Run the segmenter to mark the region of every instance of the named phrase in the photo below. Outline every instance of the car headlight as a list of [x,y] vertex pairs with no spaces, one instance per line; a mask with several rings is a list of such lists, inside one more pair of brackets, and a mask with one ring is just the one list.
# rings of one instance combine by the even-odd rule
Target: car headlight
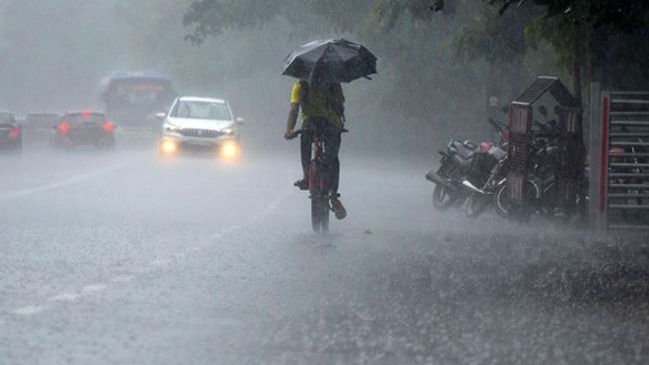
[[166,140],[162,142],[161,147],[161,151],[165,154],[173,154],[178,150],[178,146],[176,142],[170,140]]
[[181,128],[177,126],[172,124],[166,123],[164,126],[164,130],[168,132],[171,132],[176,133],[180,132]]
[[228,135],[232,135],[234,134],[234,130],[231,128],[226,128],[221,130],[222,133]]
[[228,142],[222,145],[221,148],[221,155],[227,159],[234,159],[238,156],[240,151],[239,146],[238,144],[232,141],[233,142]]

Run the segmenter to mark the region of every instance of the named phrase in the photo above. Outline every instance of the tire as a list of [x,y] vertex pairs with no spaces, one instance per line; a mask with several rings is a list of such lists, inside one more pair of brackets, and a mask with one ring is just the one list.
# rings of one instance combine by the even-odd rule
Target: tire
[[490,197],[481,196],[473,194],[466,200],[465,210],[466,216],[472,218],[476,218],[482,214],[489,206],[492,201]]
[[455,204],[458,199],[458,195],[442,185],[436,185],[433,191],[433,206],[439,210],[446,210]]
[[328,193],[323,191],[323,178],[322,173],[315,162],[312,162],[311,167],[310,178],[313,183],[310,190],[311,194],[311,219],[313,231],[317,233],[326,233],[329,228],[329,220],[330,210]]
[[320,210],[319,208],[317,199],[315,197],[311,197],[311,218],[312,228],[314,232],[319,233],[320,231]]
[[555,211],[556,206],[555,191],[555,185],[556,185],[554,181],[551,181],[543,186],[543,192],[541,195],[539,204],[541,212],[546,216],[552,216]]
[[312,226],[314,232],[319,233],[324,233],[328,231],[329,227],[329,216],[330,212],[328,200],[325,198],[311,198],[311,204],[312,212],[311,210]]
[[[507,187],[507,183],[505,182],[498,187],[495,197],[494,207],[498,215],[499,215],[505,218],[515,218],[522,220],[526,220],[529,215],[529,210],[522,211],[520,207],[514,205],[509,199]],[[528,181],[528,195],[536,197],[539,196],[540,192],[538,192],[538,186],[530,181]]]

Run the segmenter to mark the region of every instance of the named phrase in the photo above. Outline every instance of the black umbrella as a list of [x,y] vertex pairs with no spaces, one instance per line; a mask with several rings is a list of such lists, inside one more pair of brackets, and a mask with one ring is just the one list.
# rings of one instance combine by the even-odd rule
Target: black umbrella
[[342,39],[314,41],[297,48],[286,57],[283,75],[291,76],[303,80],[329,83],[348,82],[377,73],[376,68],[377,58],[366,48],[361,45]]

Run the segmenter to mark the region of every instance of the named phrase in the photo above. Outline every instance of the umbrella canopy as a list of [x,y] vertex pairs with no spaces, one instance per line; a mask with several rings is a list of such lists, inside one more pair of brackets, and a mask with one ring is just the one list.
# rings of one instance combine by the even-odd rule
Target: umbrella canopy
[[298,48],[289,54],[285,60],[285,67],[282,74],[303,80],[330,83],[348,82],[377,73],[376,68],[377,58],[366,48],[361,45],[342,39],[325,40],[313,41]]

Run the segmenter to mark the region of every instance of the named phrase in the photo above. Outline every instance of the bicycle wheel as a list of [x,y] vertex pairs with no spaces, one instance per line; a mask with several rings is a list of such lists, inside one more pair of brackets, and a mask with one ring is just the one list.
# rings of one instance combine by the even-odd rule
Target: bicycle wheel
[[[513,203],[510,198],[507,183],[502,183],[498,189],[496,194],[494,207],[498,215],[502,217],[523,221],[528,220],[530,212],[528,208],[519,206]],[[537,185],[528,180],[527,184],[528,190],[527,189],[528,202],[533,202],[540,194]]]
[[312,182],[310,187],[311,197],[311,219],[313,231],[319,233],[328,231],[329,225],[329,215],[330,211],[328,190],[326,182],[325,171],[322,171],[317,163],[312,162],[311,166],[312,166],[310,177]]
[[312,225],[314,232],[319,233],[323,233],[328,231],[329,225],[329,204],[327,198],[318,197],[320,198],[312,198]]

